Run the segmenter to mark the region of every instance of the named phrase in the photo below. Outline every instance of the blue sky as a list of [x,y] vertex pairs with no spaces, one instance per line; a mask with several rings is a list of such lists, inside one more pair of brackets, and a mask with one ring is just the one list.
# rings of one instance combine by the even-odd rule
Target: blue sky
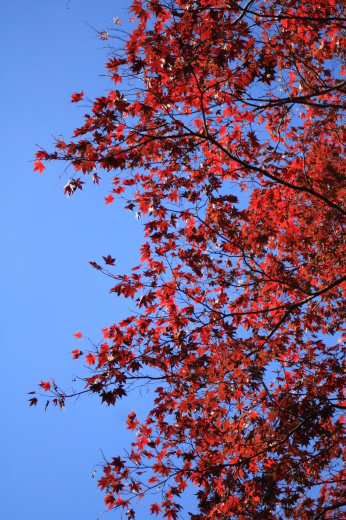
[[83,374],[83,361],[72,361],[71,349],[87,347],[83,340],[74,340],[73,333],[80,331],[98,343],[101,328],[112,324],[128,313],[128,303],[108,294],[111,281],[87,265],[89,261],[101,262],[101,254],[116,257],[116,271],[121,273],[138,264],[138,248],[142,241],[142,223],[136,221],[133,213],[125,212],[121,203],[104,206],[104,196],[108,195],[106,185],[95,186],[88,182],[80,192],[67,199],[61,187],[68,181],[63,165],[51,164],[41,176],[34,171],[31,163],[38,145],[52,150],[53,136],[63,135],[67,139],[82,120],[85,109],[70,103],[71,94],[83,90],[90,99],[103,94],[110,85],[103,76],[107,50],[84,21],[101,30],[112,22],[113,17],[126,18],[123,11],[128,4],[125,0],[70,0],[67,10],[66,0],[14,0],[2,4],[1,21],[1,144],[2,170],[1,209],[1,337],[2,353],[1,388],[1,496],[0,517],[9,520],[96,520],[98,512],[103,511],[103,496],[96,488],[96,481],[90,477],[94,464],[101,461],[101,447],[106,455],[115,456],[133,439],[124,422],[129,411],[140,408],[132,396],[111,409],[100,405],[100,399],[87,397],[74,404],[70,402],[63,413],[52,407],[45,414],[42,401],[35,409],[28,407],[28,391],[37,390],[39,381],[54,377],[62,388],[69,388],[74,373]]

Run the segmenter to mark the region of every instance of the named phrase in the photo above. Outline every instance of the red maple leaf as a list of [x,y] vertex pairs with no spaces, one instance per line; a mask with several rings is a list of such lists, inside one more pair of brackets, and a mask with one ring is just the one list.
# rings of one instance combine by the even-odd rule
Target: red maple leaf
[[71,102],[74,103],[78,102],[83,99],[84,95],[84,94],[83,90],[80,94],[76,93],[72,94],[71,98]]
[[92,179],[94,183],[94,184],[98,184],[99,186],[99,182],[100,178],[98,174],[97,173],[93,173],[95,174],[92,174]]
[[90,365],[95,364],[96,359],[96,355],[92,355],[90,352],[86,357],[86,365],[87,363],[90,367]]
[[82,338],[82,334],[79,330],[78,332],[74,334],[75,339],[79,339]]
[[88,262],[92,267],[98,270],[102,270],[102,267],[100,266],[95,262]]
[[44,389],[46,391],[47,391],[51,390],[51,386],[49,382],[44,382],[43,380],[40,384],[40,387]]
[[82,351],[78,349],[74,349],[74,350],[70,352],[73,354],[73,359],[77,359],[81,356],[83,355],[83,351]]
[[150,510],[151,514],[157,513],[155,514],[158,515],[162,510],[160,506],[155,502],[154,504],[151,504]]
[[106,203],[105,201],[105,205],[113,203],[114,199],[113,195],[111,194],[107,197],[105,197]]
[[48,159],[49,158],[49,154],[46,152],[41,150],[35,153],[36,157],[36,158],[40,160],[44,159]]
[[109,265],[115,265],[115,259],[113,258],[109,255],[107,257],[103,256],[103,258],[106,264]]
[[109,39],[109,34],[108,32],[104,30],[104,31],[99,32],[100,38],[101,40],[105,41]]
[[34,167],[35,165],[34,171],[39,171],[40,175],[42,172],[45,168],[45,167],[41,161],[41,160],[38,161],[33,163]]
[[128,429],[133,430],[131,431],[135,430],[139,422],[136,418],[136,415],[134,411],[132,411],[132,413],[128,415],[128,420],[127,418],[126,423],[128,426],[127,430]]
[[85,184],[82,180],[81,182],[81,178],[76,178],[78,179],[74,179],[74,181],[76,188],[80,188],[78,189],[82,190],[82,185]]

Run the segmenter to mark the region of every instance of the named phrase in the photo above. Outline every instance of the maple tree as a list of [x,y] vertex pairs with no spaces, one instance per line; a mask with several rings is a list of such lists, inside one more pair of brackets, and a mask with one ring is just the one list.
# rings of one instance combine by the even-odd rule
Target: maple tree
[[[193,520],[221,519],[256,520],[346,518],[346,345],[345,326],[346,294],[346,136],[344,110],[346,106],[346,14],[343,0],[247,0],[134,0],[130,10],[135,26],[129,35],[116,18],[113,28],[99,32],[100,39],[112,41],[107,69],[115,88],[93,101],[82,125],[69,143],[57,139],[55,152],[39,150],[34,169],[42,173],[45,161],[68,161],[76,172],[64,187],[67,196],[82,188],[81,175],[91,174],[93,183],[101,183],[101,169],[111,173],[112,189],[105,197],[106,205],[125,198],[126,208],[144,219],[145,242],[141,249],[141,264],[125,275],[115,274],[113,257],[104,255],[105,268],[94,262],[90,264],[114,280],[111,293],[134,300],[137,312],[102,330],[103,341],[91,351],[72,350],[74,359],[83,356],[93,372],[79,393],[97,393],[106,404],[114,405],[135,382],[156,392],[152,410],[143,421],[130,412],[126,427],[137,433],[130,452],[106,461],[98,484],[105,494],[107,508],[124,510],[129,518],[134,518],[137,498],[157,493],[149,512],[173,520],[184,514],[180,499],[188,485],[196,485],[196,512],[187,514]],[[69,396],[53,381],[40,383],[53,403],[63,405]],[[83,92],[72,96],[72,102],[88,101]]]

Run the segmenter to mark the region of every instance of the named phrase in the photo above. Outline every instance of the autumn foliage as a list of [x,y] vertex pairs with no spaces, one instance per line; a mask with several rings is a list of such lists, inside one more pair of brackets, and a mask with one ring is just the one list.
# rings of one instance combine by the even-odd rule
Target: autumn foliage
[[[149,494],[149,513],[174,520],[181,517],[193,520],[309,520],[346,518],[346,347],[345,324],[346,298],[346,135],[344,111],[346,107],[346,17],[344,0],[250,0],[243,2],[236,0],[134,0],[130,10],[135,29],[128,35],[119,20],[98,35],[111,43],[107,71],[115,87],[92,103],[82,94],[72,94],[72,103],[81,100],[89,106],[83,126],[75,130],[71,142],[56,141],[56,151],[39,150],[35,170],[42,172],[47,161],[57,160],[71,162],[76,173],[65,185],[65,193],[71,196],[88,176],[102,187],[102,176],[112,178],[112,190],[105,193],[105,205],[125,199],[127,209],[136,212],[145,233],[140,265],[125,274],[117,274],[112,256],[103,256],[104,264],[89,263],[113,279],[111,293],[133,300],[137,312],[103,330],[103,341],[90,352],[80,333],[74,334],[82,347],[72,351],[74,359],[82,356],[92,370],[80,392],[95,393],[109,406],[125,396],[131,384],[151,387],[154,398],[152,410],[144,420],[131,411],[126,426],[136,433],[131,450],[106,461],[99,482],[107,508],[123,509],[133,519],[138,499]],[[42,382],[40,386],[62,407],[69,396],[54,383]],[[181,508],[181,499],[187,486],[195,486],[196,506],[192,513]]]

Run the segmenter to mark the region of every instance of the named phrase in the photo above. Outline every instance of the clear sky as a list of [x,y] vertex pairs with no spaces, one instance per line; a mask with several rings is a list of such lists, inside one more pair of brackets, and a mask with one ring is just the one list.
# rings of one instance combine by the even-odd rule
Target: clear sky
[[[133,439],[124,422],[132,407],[139,411],[147,405],[145,400],[141,405],[131,397],[112,408],[103,407],[97,397],[81,399],[74,404],[70,401],[62,413],[51,405],[45,414],[43,400],[35,409],[29,408],[27,392],[38,389],[38,382],[54,377],[63,389],[69,388],[74,373],[84,373],[82,360],[72,361],[71,349],[87,347],[83,340],[75,340],[72,334],[78,331],[98,342],[101,328],[112,324],[128,313],[127,304],[108,294],[111,281],[89,266],[88,261],[101,262],[101,256],[111,254],[116,260],[117,272],[122,273],[138,263],[138,248],[142,241],[142,223],[136,221],[133,213],[125,212],[121,203],[103,206],[108,184],[98,187],[88,183],[82,191],[67,199],[62,189],[68,178],[62,165],[51,164],[41,176],[34,171],[31,163],[38,145],[52,150],[53,136],[61,134],[68,138],[81,121],[86,110],[70,102],[71,94],[83,90],[90,99],[103,94],[110,85],[103,76],[107,50],[85,22],[101,30],[111,23],[114,16],[125,20],[124,9],[128,4],[127,0],[70,0],[67,10],[66,0],[12,0],[2,3],[0,16],[1,58],[1,122],[0,135],[2,167],[1,195],[1,347],[1,495],[0,518],[9,520],[96,520],[98,512],[103,511],[103,498],[90,474],[95,463],[102,461],[100,448],[108,456],[116,456]],[[110,518],[121,518],[111,513]]]

